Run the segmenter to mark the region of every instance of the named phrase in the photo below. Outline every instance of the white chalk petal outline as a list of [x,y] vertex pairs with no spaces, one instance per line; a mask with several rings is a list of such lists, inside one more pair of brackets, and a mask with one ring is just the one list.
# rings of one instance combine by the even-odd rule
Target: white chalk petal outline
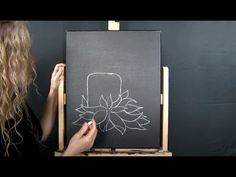
[[108,106],[107,102],[104,97],[105,96],[101,95],[99,101],[100,106],[107,107]]
[[[94,73],[90,73],[87,77],[86,85],[87,93],[87,97],[86,99],[84,95],[82,95],[82,103],[80,107],[76,109],[75,109],[79,114],[79,119],[73,122],[74,125],[78,125],[75,123],[78,122],[82,119],[87,120],[84,116],[87,113],[93,114],[93,118],[99,111],[105,111],[106,109],[106,114],[103,120],[103,121],[102,121],[96,124],[98,125],[100,130],[104,132],[109,131],[115,128],[118,131],[123,135],[124,135],[127,129],[139,130],[144,131],[142,130],[147,130],[146,127],[141,127],[150,123],[150,120],[146,119],[147,117],[148,116],[144,116],[142,111],[143,107],[135,105],[138,102],[134,99],[129,97],[129,89],[122,93],[121,91],[122,85],[122,79],[120,75],[115,73],[95,72]],[[120,81],[120,85],[118,97],[114,102],[112,99],[111,93],[107,99],[105,99],[103,95],[100,96],[99,101],[99,105],[97,106],[90,107],[89,104],[88,83],[89,78],[94,75],[98,75],[96,74],[107,75],[113,75],[118,77]],[[117,125],[116,125],[111,121],[110,116],[112,116],[112,114],[114,114],[124,123],[124,127]],[[120,116],[119,113],[125,113],[126,115],[133,116],[138,116],[131,120],[127,120],[123,117]],[[102,129],[101,125],[104,121],[109,121],[106,124]],[[130,124],[136,124],[135,127],[131,127]],[[109,123],[110,128],[107,128],[107,127]],[[129,105],[130,109],[127,108]],[[94,111],[97,110],[96,112]]]

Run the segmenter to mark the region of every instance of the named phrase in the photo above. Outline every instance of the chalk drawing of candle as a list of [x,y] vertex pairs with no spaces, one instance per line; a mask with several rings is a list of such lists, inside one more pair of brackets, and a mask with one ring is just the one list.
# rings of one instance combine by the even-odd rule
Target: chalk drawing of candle
[[90,73],[87,77],[86,85],[87,93],[86,97],[82,94],[82,100],[79,108],[74,109],[79,113],[79,118],[72,123],[77,126],[81,126],[85,121],[89,121],[93,118],[95,118],[97,124],[102,132],[106,132],[115,128],[118,132],[119,131],[123,136],[127,129],[142,130],[140,131],[147,130],[144,126],[150,123],[150,122],[144,114],[143,111],[143,107],[138,106],[136,100],[129,97],[129,90],[122,92],[122,80],[121,76],[115,73],[95,72],[97,73]]

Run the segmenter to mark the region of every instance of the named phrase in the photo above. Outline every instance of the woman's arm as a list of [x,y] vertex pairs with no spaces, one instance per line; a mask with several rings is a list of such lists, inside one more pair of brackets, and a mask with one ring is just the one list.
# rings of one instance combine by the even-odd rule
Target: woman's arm
[[58,88],[60,83],[63,78],[63,76],[65,64],[64,64],[61,63],[56,65],[52,74],[51,78],[50,89],[46,102],[44,109],[40,117],[40,122],[42,129],[43,133],[41,141],[45,141],[47,139],[51,132],[54,124],[55,119],[55,115],[57,107],[58,100]]
[[[52,73],[50,89],[44,109],[41,116],[40,122],[43,132],[42,138],[41,141],[45,141],[48,137],[50,134],[54,124],[55,119],[55,115],[57,107],[58,92],[58,88],[62,79],[63,79],[64,71],[65,64],[57,64],[54,69],[53,73]],[[89,126],[86,122],[84,124],[80,130],[76,133],[74,135],[70,140],[68,147],[62,155],[63,156],[73,156],[81,154],[83,152],[88,150],[93,146],[97,133],[96,123],[94,119],[92,120],[93,124]]]

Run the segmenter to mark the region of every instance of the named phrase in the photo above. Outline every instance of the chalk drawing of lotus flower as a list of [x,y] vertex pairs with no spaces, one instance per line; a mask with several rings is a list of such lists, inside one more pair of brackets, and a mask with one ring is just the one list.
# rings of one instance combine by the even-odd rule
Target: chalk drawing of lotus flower
[[[92,73],[87,76],[87,95],[86,99],[82,94],[82,102],[79,108],[75,109],[79,114],[79,118],[72,123],[78,126],[83,124],[84,122],[95,118],[97,124],[102,132],[106,132],[115,128],[118,132],[119,131],[123,136],[127,129],[144,130],[148,130],[144,126],[150,123],[150,122],[147,118],[143,113],[143,107],[138,106],[136,100],[129,97],[129,89],[124,92],[121,91],[122,83],[121,76],[115,73],[104,73],[100,72],[98,73]],[[114,84],[112,90],[108,83],[104,84],[104,80],[110,80],[110,85]],[[98,83],[103,83],[102,89],[95,87],[95,85],[98,86]],[[90,93],[91,90],[89,86],[93,86],[94,84],[94,91]],[[88,99],[92,97],[93,102]],[[109,88],[110,91],[106,90]]]

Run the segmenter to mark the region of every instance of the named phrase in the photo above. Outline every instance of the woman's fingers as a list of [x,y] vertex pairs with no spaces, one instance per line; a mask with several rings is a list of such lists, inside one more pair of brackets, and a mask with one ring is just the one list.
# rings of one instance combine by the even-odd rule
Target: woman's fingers
[[58,79],[63,75],[64,69],[65,68],[59,68],[58,70],[53,77],[55,81],[56,80],[60,80]]
[[58,63],[55,67],[51,77],[51,81],[50,90],[54,91],[58,89],[60,83],[63,78],[65,64],[61,63],[59,65]]
[[90,129],[86,135],[86,138],[90,139],[92,143],[93,142],[94,142],[95,139],[97,134],[97,129],[95,120],[93,118],[92,122],[93,122],[91,126],[90,124]]
[[64,71],[65,64],[61,63],[60,63],[58,64],[54,67],[54,70],[52,74],[52,77],[54,77],[56,73],[61,69],[59,68],[63,68]]
[[94,118],[93,121],[92,119],[95,130],[95,133],[93,135],[93,140],[92,141],[94,142],[97,135],[97,128],[96,123]]
[[64,66],[61,66],[56,69],[55,70],[52,75],[52,78],[54,78],[54,80],[61,80],[64,73]]
[[81,138],[87,131],[89,127],[88,126],[87,122],[85,122],[81,128],[76,134],[77,138]]

